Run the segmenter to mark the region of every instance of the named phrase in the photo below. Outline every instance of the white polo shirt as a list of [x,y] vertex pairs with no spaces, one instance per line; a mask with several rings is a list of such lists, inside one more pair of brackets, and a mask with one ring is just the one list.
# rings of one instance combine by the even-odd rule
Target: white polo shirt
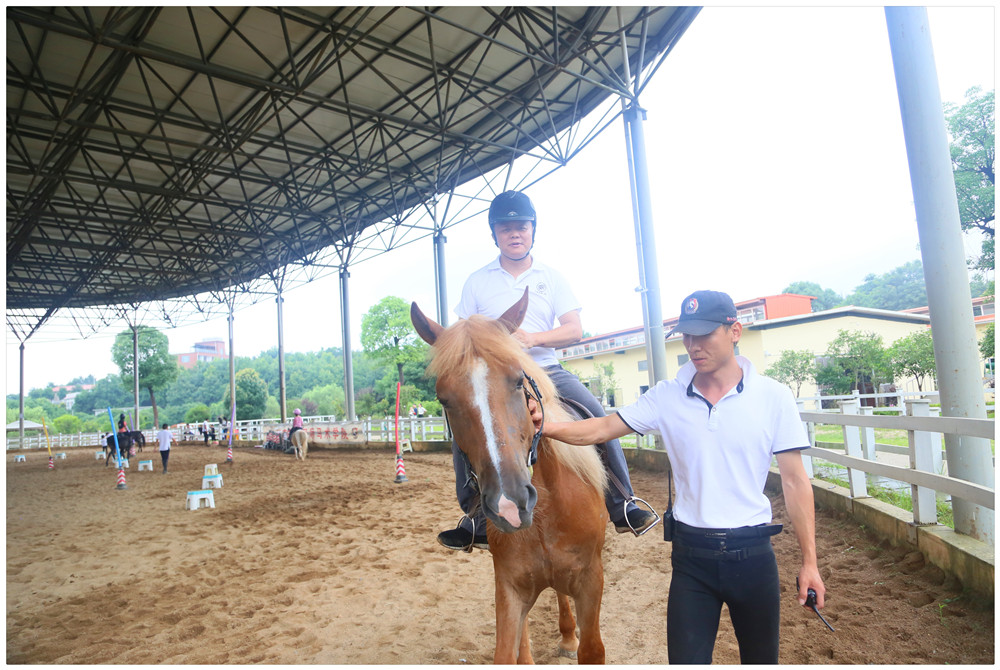
[[[498,256],[494,261],[471,274],[464,284],[460,303],[455,307],[455,314],[464,319],[474,314],[480,314],[494,319],[498,318],[522,297],[525,287],[529,288],[529,299],[527,312],[521,326],[524,331],[531,333],[548,331],[559,325],[557,318],[571,311],[580,309],[580,305],[566,281],[560,273],[532,258],[532,267],[515,279],[511,274],[502,268]],[[526,352],[542,367],[557,365],[558,361],[554,349],[546,347],[533,347]]]
[[634,403],[619,410],[619,417],[638,434],[657,431],[663,436],[673,471],[676,493],[673,516],[683,523],[700,528],[731,528],[769,523],[772,518],[770,502],[763,491],[772,456],[780,452],[808,448],[808,439],[790,389],[776,381],[758,374],[748,358],[736,356],[744,375],[742,381],[713,407],[691,383],[697,370],[691,362],[683,366],[674,380],[660,382]]

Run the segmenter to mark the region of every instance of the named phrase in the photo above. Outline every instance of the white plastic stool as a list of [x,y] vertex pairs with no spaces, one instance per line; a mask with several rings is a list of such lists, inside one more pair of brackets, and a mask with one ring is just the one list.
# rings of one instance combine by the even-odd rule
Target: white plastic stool
[[205,489],[216,488],[223,488],[223,480],[221,474],[216,474],[214,475],[205,475],[202,480],[202,485]]
[[148,470],[152,472],[153,470],[153,460],[143,460],[138,462],[138,471],[140,472],[144,470]]
[[14,460],[16,462],[26,462],[26,456],[24,455],[15,455]]
[[63,460],[67,459],[66,453],[62,452],[56,454],[56,459]]
[[204,502],[206,507],[211,508],[215,508],[214,497],[213,491],[209,490],[201,490],[197,491],[188,491],[186,501],[186,509],[195,510],[202,508],[202,502]]
[[218,472],[218,468],[217,464],[209,464],[205,466],[204,476],[220,474]]
[[406,451],[413,452],[413,449],[409,439],[405,438],[401,440],[401,453]]
[[129,462],[127,458],[122,458],[121,461],[121,466],[124,470],[125,469],[129,468]]
[[100,460],[104,458],[106,454],[102,451],[96,451],[95,454],[95,458],[96,460]]

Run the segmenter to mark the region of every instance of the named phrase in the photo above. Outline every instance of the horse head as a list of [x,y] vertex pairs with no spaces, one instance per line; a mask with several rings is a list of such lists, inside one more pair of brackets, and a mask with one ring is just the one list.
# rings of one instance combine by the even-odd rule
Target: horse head
[[535,432],[527,407],[530,378],[525,370],[532,370],[549,388],[552,384],[511,335],[522,323],[528,303],[528,290],[521,299],[496,320],[476,315],[445,328],[426,317],[414,302],[411,306],[411,320],[417,332],[433,349],[433,358],[428,371],[436,375],[436,394],[445,410],[457,444],[466,457],[479,487],[483,511],[500,531],[511,532],[531,526],[538,493],[531,482],[532,472],[530,458]]

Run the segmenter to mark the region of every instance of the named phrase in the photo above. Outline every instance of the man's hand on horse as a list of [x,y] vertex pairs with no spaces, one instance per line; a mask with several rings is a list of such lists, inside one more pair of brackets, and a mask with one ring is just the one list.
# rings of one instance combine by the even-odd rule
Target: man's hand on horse
[[529,333],[519,328],[513,333],[513,337],[519,342],[523,349],[528,350],[537,345],[535,336],[533,333]]
[[543,422],[543,413],[534,398],[528,398],[527,403],[528,408],[535,430],[537,431],[541,429]]

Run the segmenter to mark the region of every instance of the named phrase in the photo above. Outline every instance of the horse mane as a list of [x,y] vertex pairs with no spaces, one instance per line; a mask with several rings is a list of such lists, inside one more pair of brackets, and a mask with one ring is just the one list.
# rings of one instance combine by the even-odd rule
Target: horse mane
[[[535,381],[541,395],[546,420],[563,421],[573,420],[559,402],[555,386],[543,369],[526,353],[500,322],[481,315],[473,315],[466,319],[460,320],[442,332],[432,348],[428,373],[438,376],[443,372],[470,370],[477,359],[504,362],[514,368],[522,370]],[[540,451],[547,453],[566,466],[586,483],[603,492],[608,486],[607,475],[595,448],[570,445],[544,437],[539,444]]]

